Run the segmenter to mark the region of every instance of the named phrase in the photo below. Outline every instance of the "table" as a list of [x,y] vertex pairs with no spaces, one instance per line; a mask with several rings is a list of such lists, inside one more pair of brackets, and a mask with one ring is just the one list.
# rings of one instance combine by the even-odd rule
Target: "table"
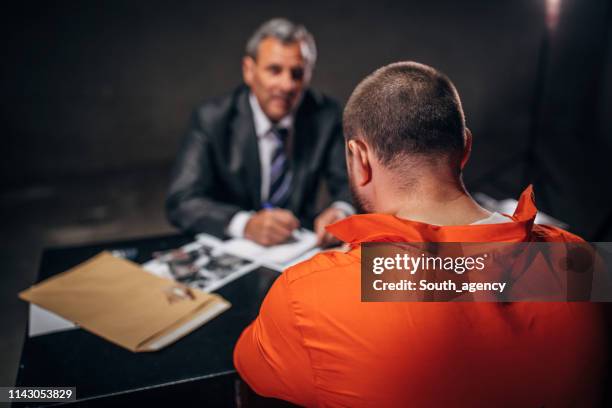
[[[15,386],[76,386],[77,405],[104,406],[119,403],[146,403],[230,407],[235,406],[235,392],[237,376],[232,361],[233,348],[241,332],[257,315],[261,302],[279,272],[260,267],[216,291],[232,303],[232,307],[222,314],[168,347],[154,353],[132,353],[84,330],[73,330],[29,338],[26,333]],[[194,239],[190,235],[173,235],[76,247],[47,249],[43,253],[38,276],[38,282],[70,268],[104,250],[137,250],[135,262],[142,263],[148,260],[154,251],[176,248]],[[31,403],[26,406],[36,406],[42,403]]]

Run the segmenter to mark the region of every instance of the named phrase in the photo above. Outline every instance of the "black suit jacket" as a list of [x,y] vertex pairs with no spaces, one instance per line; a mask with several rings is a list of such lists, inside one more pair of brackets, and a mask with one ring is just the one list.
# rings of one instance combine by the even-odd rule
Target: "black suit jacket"
[[[173,173],[166,203],[166,214],[171,223],[186,232],[205,232],[222,236],[231,218],[240,210],[261,210],[261,171],[257,138],[246,86],[240,86],[233,93],[201,105],[193,114],[189,130],[184,138]],[[291,194],[286,207],[299,218],[303,226],[311,228],[316,212],[316,197],[322,180],[326,180],[332,201],[340,200],[350,202],[350,193],[348,188],[341,123],[341,109],[333,100],[307,89],[295,116],[291,164],[294,175]]]

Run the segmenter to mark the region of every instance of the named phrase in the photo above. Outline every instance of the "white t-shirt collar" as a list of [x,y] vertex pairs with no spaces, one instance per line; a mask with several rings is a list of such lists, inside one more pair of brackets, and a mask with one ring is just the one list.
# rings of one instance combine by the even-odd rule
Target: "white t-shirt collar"
[[469,224],[472,225],[495,224],[512,222],[512,219],[509,218],[497,212],[492,212],[491,215],[485,218],[472,223],[473,224]]

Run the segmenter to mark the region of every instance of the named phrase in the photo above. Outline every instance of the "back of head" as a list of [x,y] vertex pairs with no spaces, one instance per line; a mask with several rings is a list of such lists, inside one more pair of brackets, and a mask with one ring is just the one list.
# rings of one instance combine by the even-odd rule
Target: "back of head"
[[428,66],[413,62],[397,62],[378,69],[367,77],[356,87],[345,108],[343,120],[344,134],[347,139],[362,138],[371,146],[382,164],[390,168],[400,167],[405,160],[417,156],[433,160],[446,159],[458,172],[464,145],[465,119],[458,93],[449,79],[443,74]]

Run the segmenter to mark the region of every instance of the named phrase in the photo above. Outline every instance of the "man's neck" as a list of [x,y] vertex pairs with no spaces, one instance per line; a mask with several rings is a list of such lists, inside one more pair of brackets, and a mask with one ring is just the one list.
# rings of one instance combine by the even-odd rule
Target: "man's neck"
[[393,198],[384,201],[395,203],[394,208],[389,207],[387,212],[392,213],[399,218],[436,225],[467,225],[488,217],[492,214],[476,203],[463,187],[460,182],[458,186],[443,188],[436,186],[425,187],[420,185],[408,194],[398,194]]

